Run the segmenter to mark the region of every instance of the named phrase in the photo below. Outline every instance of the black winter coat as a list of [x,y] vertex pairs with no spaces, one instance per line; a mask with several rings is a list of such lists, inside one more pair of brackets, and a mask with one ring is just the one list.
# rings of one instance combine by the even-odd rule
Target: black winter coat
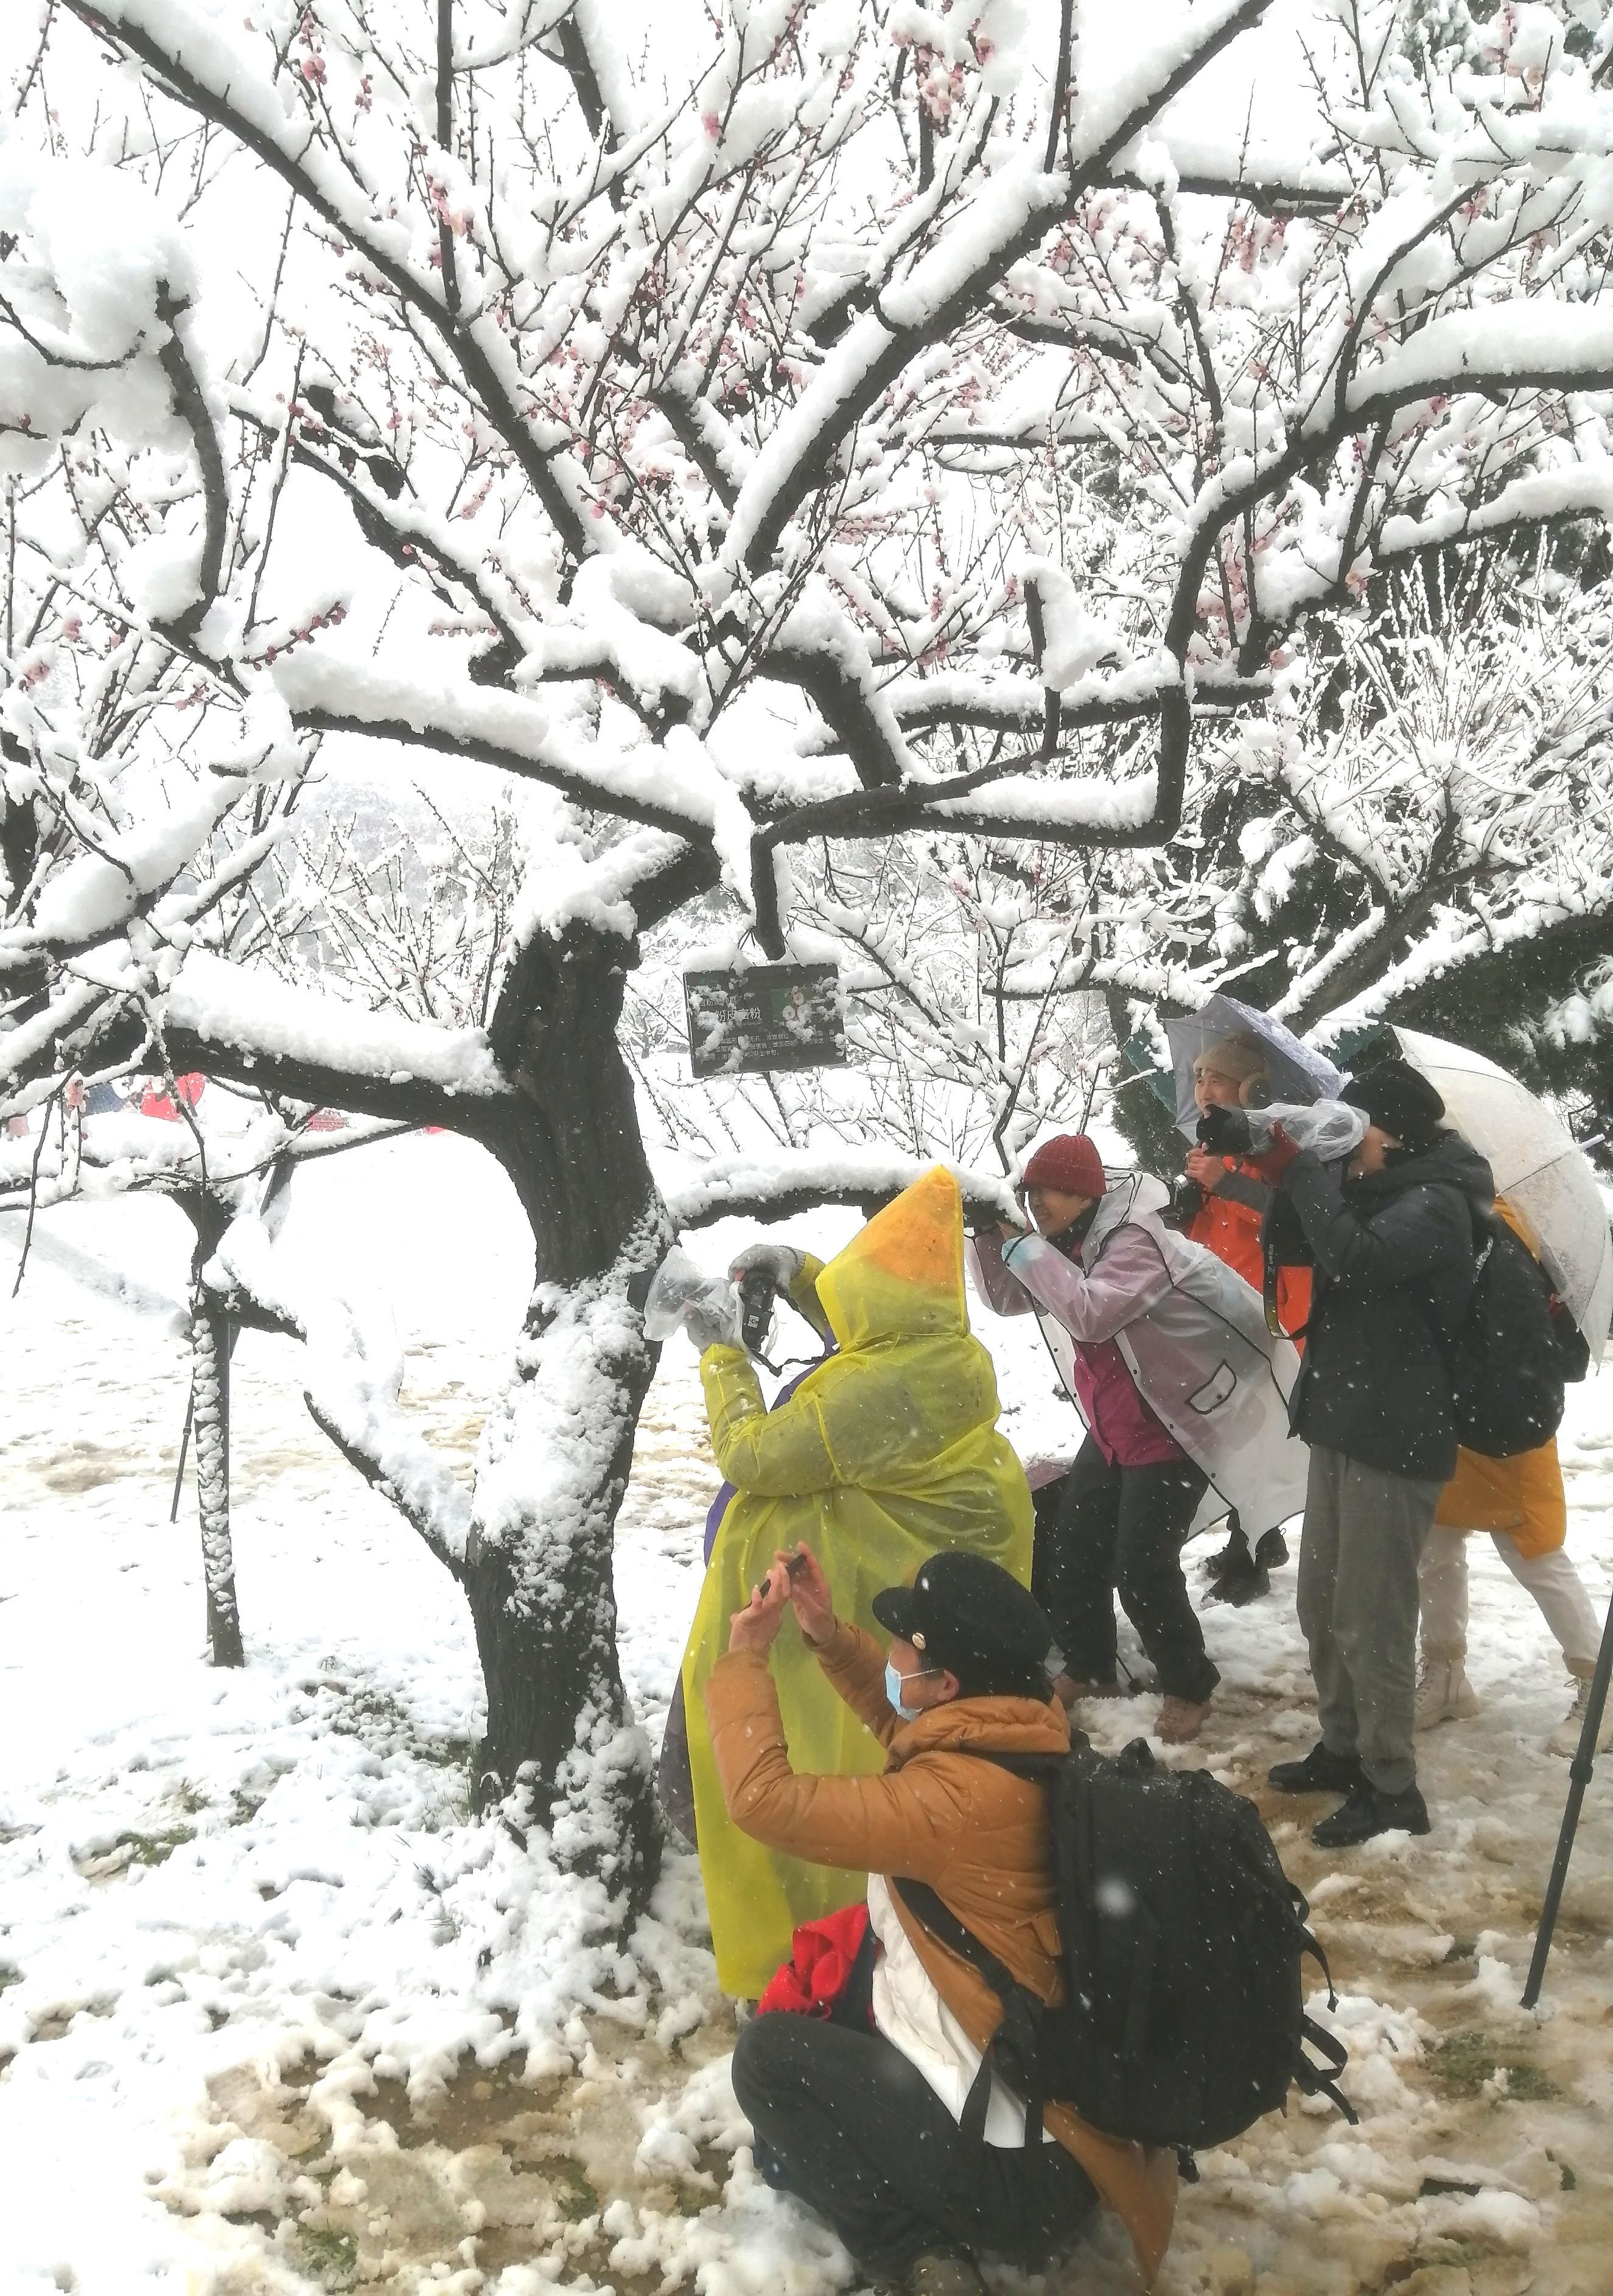
[[1446,1133],[1423,1153],[1394,1153],[1383,1172],[1352,1181],[1307,1151],[1291,1162],[1280,1181],[1281,1199],[1272,1216],[1273,1250],[1281,1264],[1313,1264],[1315,1273],[1301,1371],[1290,1398],[1290,1427],[1308,1442],[1338,1450],[1365,1465],[1414,1480],[1446,1481],[1455,1470],[1458,1452],[1448,1354],[1472,1294],[1476,1257],[1473,1216],[1492,1203],[1494,1187],[1488,1163],[1455,1133]]

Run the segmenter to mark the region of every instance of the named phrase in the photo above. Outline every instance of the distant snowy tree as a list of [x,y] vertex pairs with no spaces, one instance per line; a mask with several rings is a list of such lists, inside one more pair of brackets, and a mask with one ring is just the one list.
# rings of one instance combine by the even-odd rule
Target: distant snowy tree
[[[1304,1030],[1357,1040],[1377,1021],[1396,1021],[1471,1043],[1579,1108],[1589,1136],[1613,1077],[1613,1032],[1605,1030],[1593,995],[1613,942],[1613,587],[1554,569],[1543,548],[1532,565],[1491,548],[1432,551],[1418,567],[1391,572],[1376,603],[1314,633],[1304,677],[1263,724],[1225,730],[1201,747],[1180,840],[1167,851],[1110,871],[1119,889],[1150,891],[1157,905],[1151,934],[1119,936],[1105,976],[1120,1035],[1226,988]],[[1121,1103],[1137,1141],[1164,1142],[1134,1095]]]
[[[1002,855],[1161,853],[1164,889],[1112,900],[1073,964],[1072,985],[1160,996],[1200,961],[1176,899],[1206,775],[1315,814],[1391,901],[1412,897],[1426,809],[1390,840],[1306,687],[1331,659],[1319,640],[1394,564],[1608,510],[1613,318],[1604,297],[1613,135],[1608,29],[1509,4],[1457,59],[1377,0],[1276,12],[1266,0],[1170,0],[1124,12],[1055,0],[906,4],[585,0],[29,0],[0,23],[13,102],[0,170],[0,440],[5,482],[0,1111],[49,1102],[69,1075],[199,1068],[258,1091],[291,1132],[312,1105],[460,1130],[498,1158],[531,1221],[538,1279],[510,1387],[490,1418],[469,1497],[409,1434],[377,1343],[320,1302],[279,1298],[273,1254],[243,1212],[214,1257],[238,1304],[307,1334],[315,1410],[464,1587],[488,1683],[487,1776],[529,1782],[562,1858],[635,1902],[655,1866],[649,1770],[616,1660],[610,1538],[652,1360],[628,1293],[684,1216],[870,1193],[870,1169],[784,1149],[665,1204],[651,1183],[623,1037],[629,978],[695,908],[773,954],[837,936],[863,967],[900,952],[882,923],[829,915],[849,873],[930,896],[929,863],[879,859],[894,840],[977,840]],[[305,931],[306,967],[265,962],[262,911],[287,890],[272,867],[320,775],[338,780],[361,750],[399,777],[404,752],[446,817],[469,768],[527,792],[484,1022],[330,965],[331,936]],[[921,1070],[929,1052],[905,991],[887,1014]],[[1064,985],[1052,914],[1026,954]],[[1024,1048],[1004,1040],[979,1067],[995,1092]]]

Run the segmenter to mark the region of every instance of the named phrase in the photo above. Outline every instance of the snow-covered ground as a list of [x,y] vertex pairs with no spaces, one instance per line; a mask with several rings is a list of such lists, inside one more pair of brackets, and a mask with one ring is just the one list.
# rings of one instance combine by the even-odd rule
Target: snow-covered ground
[[[208,2296],[368,2286],[530,2296],[549,2287],[813,2296],[855,2282],[835,2243],[757,2183],[725,2070],[733,2032],[703,1946],[698,1873],[675,1857],[629,1954],[599,1944],[586,1891],[555,1882],[540,1843],[469,1819],[465,1789],[479,1691],[466,1607],[443,1570],[339,1459],[301,1407],[297,1348],[248,1334],[234,1359],[235,1540],[249,1667],[231,1675],[206,1668],[193,1496],[168,1521],[188,1374],[177,1324],[189,1235],[168,1206],[71,1207],[44,1220],[21,1296],[0,1310],[5,1390],[0,1407],[0,2287],[117,2296],[152,2286]],[[1569,1695],[1542,1622],[1482,1541],[1475,1546],[1473,1674],[1485,1711],[1425,1745],[1434,1834],[1324,1858],[1281,1801],[1262,1802],[1332,1958],[1361,2127],[1296,2104],[1202,2163],[1159,2287],[1170,2296],[1609,2296],[1613,2280],[1613,1760],[1593,1784],[1541,2014],[1516,2005],[1568,1775],[1540,1746]],[[475,1151],[441,1136],[376,1147],[303,1172],[282,1245],[389,1295],[408,1347],[406,1394],[446,1454],[468,1464],[519,1322],[528,1274],[523,1228],[503,1179]],[[690,1350],[672,1348],[648,1406],[618,1551],[626,1668],[646,1725],[659,1729],[698,1585],[700,1528],[713,1482]],[[1205,1743],[1181,1755],[1258,1794],[1268,1761],[1308,1743],[1312,1717],[1289,1570],[1273,1601],[1208,1619],[1225,1683]],[[1565,1434],[1574,1547],[1601,1605],[1613,1566],[1613,1382],[1575,1394]],[[987,1320],[1017,1440],[1036,1452],[1064,1424],[1034,1332]],[[1135,2284],[1118,2243],[1106,2234],[1069,2271],[1014,2287],[1114,2296]],[[1104,1712],[1101,1742],[1117,1745],[1151,1718],[1150,1700]],[[789,1230],[831,1249],[850,1223],[829,1215]],[[20,1223],[0,1219],[0,1290],[9,1292]]]

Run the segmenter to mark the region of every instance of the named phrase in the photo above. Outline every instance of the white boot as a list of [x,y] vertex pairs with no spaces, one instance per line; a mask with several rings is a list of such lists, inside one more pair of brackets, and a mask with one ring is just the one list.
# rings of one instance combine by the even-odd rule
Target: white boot
[[[1548,1750],[1570,1759],[1577,1753],[1585,1719],[1591,1687],[1590,1677],[1578,1677],[1575,1701],[1570,1711],[1547,1741]],[[1596,1753],[1606,1753],[1613,1744],[1613,1693],[1605,1703],[1593,1749]]]
[[1479,1702],[1466,1677],[1462,1660],[1424,1652],[1416,1692],[1414,1728],[1421,1733],[1448,1720],[1470,1717],[1479,1711]]

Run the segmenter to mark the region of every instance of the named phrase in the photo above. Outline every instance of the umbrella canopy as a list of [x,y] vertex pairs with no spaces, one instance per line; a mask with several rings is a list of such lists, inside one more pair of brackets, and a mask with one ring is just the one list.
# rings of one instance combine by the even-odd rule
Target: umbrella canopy
[[1591,1166],[1561,1119],[1519,1081],[1476,1051],[1396,1026],[1384,1030],[1386,1042],[1441,1093],[1450,1121],[1490,1163],[1496,1187],[1534,1227],[1552,1285],[1573,1316],[1597,1361],[1601,1358],[1613,1316],[1613,1246],[1607,1208]]
[[1229,1037],[1249,1037],[1259,1042],[1267,1054],[1272,1102],[1306,1104],[1319,1098],[1336,1098],[1343,1087],[1344,1077],[1325,1056],[1307,1046],[1274,1018],[1225,994],[1215,994],[1197,1014],[1164,1022],[1172,1056],[1178,1128],[1191,1139],[1195,1137],[1199,1114],[1193,1095],[1193,1062],[1204,1050]]

